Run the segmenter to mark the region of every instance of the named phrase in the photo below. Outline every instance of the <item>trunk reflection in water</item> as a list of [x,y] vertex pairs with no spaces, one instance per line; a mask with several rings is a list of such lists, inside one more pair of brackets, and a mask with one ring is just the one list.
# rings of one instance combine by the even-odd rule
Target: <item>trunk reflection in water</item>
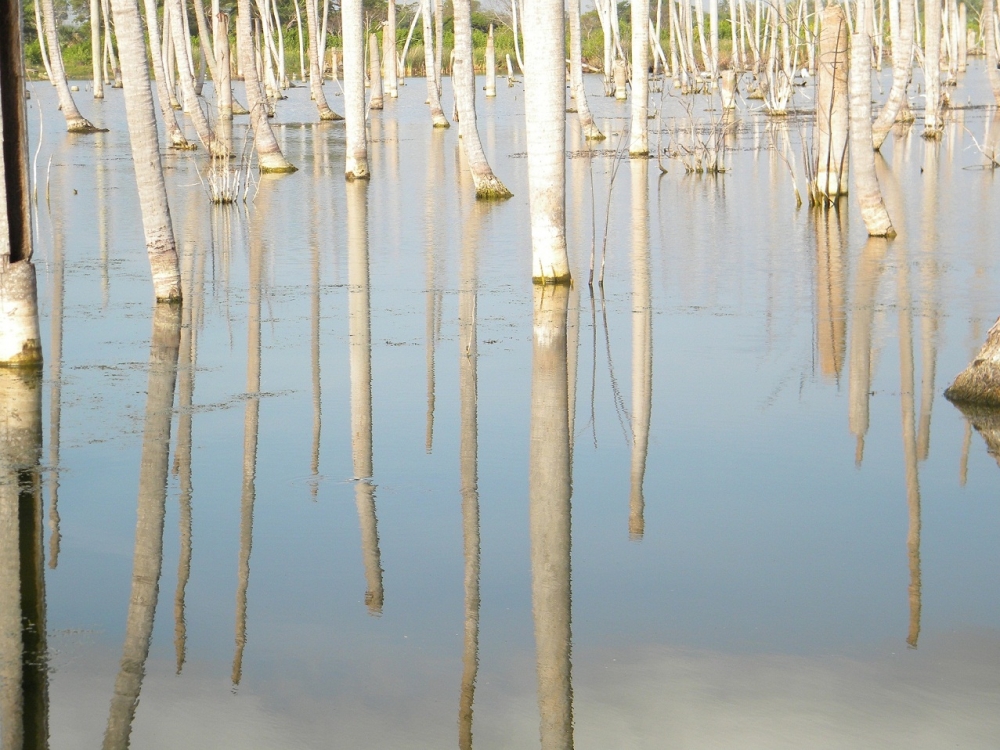
[[632,180],[632,271],[633,275],[632,316],[632,440],[629,534],[631,539],[640,540],[644,533],[644,502],[643,487],[648,449],[652,398],[652,311],[648,227],[649,221],[648,198],[648,160],[642,159],[630,161]]
[[139,485],[131,590],[120,669],[116,679],[103,746],[105,750],[123,750],[128,747],[133,720],[145,671],[154,621],[163,551],[163,536],[171,425],[177,372],[181,318],[181,306],[161,303],[154,310]]
[[0,741],[4,750],[41,749],[48,747],[48,709],[49,699],[42,506],[38,471],[42,445],[42,380],[40,371],[0,368]]
[[367,588],[364,600],[371,615],[381,615],[384,598],[373,477],[373,448],[370,305],[368,239],[368,183],[354,181],[346,185],[347,232],[349,287],[349,341],[352,449],[356,499]]
[[540,733],[542,750],[566,750],[573,746],[573,725],[571,667],[571,474],[568,420],[568,384],[566,331],[569,285],[534,285],[534,299],[529,475],[529,512],[533,610],[536,650],[539,712],[541,716]]

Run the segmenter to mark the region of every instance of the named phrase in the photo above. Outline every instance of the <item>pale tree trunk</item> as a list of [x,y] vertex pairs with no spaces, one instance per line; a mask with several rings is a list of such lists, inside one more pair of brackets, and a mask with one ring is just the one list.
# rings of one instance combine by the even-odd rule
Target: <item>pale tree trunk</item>
[[215,17],[216,50],[217,58],[216,67],[219,77],[213,81],[216,92],[218,116],[220,120],[232,120],[233,114],[233,102],[231,78],[231,62],[229,40],[229,26],[230,20],[228,14],[219,12]]
[[370,110],[379,110],[383,109],[383,90],[381,72],[381,64],[379,58],[379,47],[377,35],[373,33],[369,37],[369,76],[371,93],[368,106]]
[[478,227],[481,209],[475,205],[464,228],[460,266],[459,315],[459,374],[460,434],[459,451],[464,563],[464,612],[463,665],[458,723],[459,723],[459,750],[473,750],[472,731],[474,698],[478,668],[479,621],[480,615],[480,517],[478,483],[478,425],[477,402],[478,397],[477,300],[478,277],[477,268]]
[[346,187],[347,230],[349,291],[349,345],[351,404],[352,452],[356,501],[361,535],[362,551],[367,585],[365,602],[371,615],[381,615],[384,598],[373,476],[373,446],[370,309],[367,188],[365,184],[351,184]]
[[[203,66],[207,61],[208,68],[213,81],[217,83],[220,77],[218,66],[219,51],[215,49],[213,37],[208,26],[204,5],[204,0],[193,0],[201,50],[200,58]],[[228,46],[228,36],[225,41]]]
[[40,3],[34,2],[34,9],[37,37],[39,42],[39,46],[44,68],[48,79],[53,86],[57,85],[53,74],[47,49],[47,45],[44,26],[41,15],[40,8]]
[[[529,471],[529,511],[533,613],[536,651],[541,750],[567,750],[573,746],[571,659],[571,467],[568,423],[567,314],[569,285],[538,286],[534,290],[533,342]],[[526,75],[530,75],[532,42],[526,39]],[[526,30],[532,26],[530,0],[525,21]]]
[[632,540],[640,540],[644,533],[644,499],[643,488],[648,450],[652,399],[652,315],[649,238],[648,173],[648,159],[631,161],[632,205],[631,209],[633,290],[632,297],[632,446],[630,480],[629,535]]
[[36,273],[31,259],[33,253],[28,165],[28,144],[22,40],[21,5],[16,3],[4,6],[0,11],[0,36],[7,41],[0,45],[0,178],[0,366],[39,366],[42,360],[38,315]]
[[485,94],[488,99],[496,96],[496,59],[495,46],[492,23],[489,28],[485,51]]
[[422,0],[422,23],[424,39],[424,52],[428,97],[433,127],[438,128],[446,128],[450,127],[447,117],[444,115],[440,100],[440,91],[434,73],[435,60],[433,42],[433,34],[430,13],[430,0]]
[[858,264],[852,306],[850,352],[848,383],[849,427],[856,440],[855,464],[861,466],[864,450],[864,443],[869,427],[869,405],[873,372],[872,359],[872,336],[878,283],[887,244],[882,238],[869,238]]
[[[569,0],[570,54],[570,84],[576,104],[577,113],[583,135],[588,140],[602,140],[606,137],[597,126],[591,112],[583,82],[582,65],[582,51],[580,9],[580,0]],[[492,35],[488,42],[492,43]]]
[[111,0],[120,48],[127,120],[147,250],[151,267],[155,296],[158,301],[179,301],[181,297],[179,266],[158,144],[154,107],[150,88],[149,71],[142,25],[137,0]]
[[111,67],[113,76],[112,88],[122,88],[121,68],[114,52],[114,38],[112,32],[111,13],[109,0],[102,0],[102,14],[104,18],[104,41],[105,59]]
[[629,152],[630,156],[644,156],[649,154],[648,137],[648,75],[649,55],[648,34],[649,0],[631,0],[632,47],[632,101],[631,126]]
[[459,132],[475,186],[477,198],[490,199],[502,199],[511,197],[511,193],[494,174],[485,155],[478,130],[475,102],[475,75],[474,71],[470,0],[454,0],[454,62],[452,68],[453,87],[459,116]]
[[871,102],[872,54],[870,37],[867,31],[872,12],[871,0],[860,0],[856,30],[851,42],[850,79],[850,132],[851,172],[863,219],[869,235],[892,237],[896,234],[883,201],[875,169],[875,156],[872,147]]
[[363,12],[361,0],[344,0],[341,7],[344,75],[344,102],[346,122],[346,160],[345,173],[347,180],[369,179],[370,175],[368,160],[364,81],[365,75]]
[[[256,475],[259,426],[261,360],[261,317],[263,290],[264,251],[260,241],[262,227],[253,226],[250,233],[249,282],[249,296],[247,314],[247,358],[246,387],[247,399],[245,409],[240,514],[240,545],[238,563],[238,580],[236,596],[235,647],[231,681],[235,686],[241,682],[243,656],[247,638],[247,600],[249,584],[253,531],[254,509],[256,498]],[[255,218],[262,214],[255,212]]]
[[53,0],[37,0],[40,3],[45,35],[50,59],[52,81],[56,88],[60,108],[66,120],[68,132],[79,133],[101,132],[102,131],[82,116],[75,103],[67,80],[58,37]]
[[387,19],[383,28],[383,59],[385,71],[385,90],[392,99],[398,98],[398,90],[397,69],[398,63],[396,41],[396,0],[387,0]]
[[967,68],[967,60],[968,50],[967,46],[968,38],[968,26],[967,9],[964,2],[958,5],[958,21],[957,30],[958,58],[957,62],[958,72],[964,73]]
[[267,104],[262,92],[254,58],[255,54],[252,37],[250,0],[239,0],[238,5],[237,31],[240,41],[241,62],[244,74],[247,101],[260,172],[292,173],[297,169],[285,159],[267,117]]
[[[713,80],[718,79],[719,65],[719,31],[718,26],[719,22],[718,5],[718,0],[709,0],[709,25],[711,65],[710,70]],[[732,38],[735,47],[735,34]]]
[[90,0],[91,47],[93,80],[93,95],[95,99],[104,99],[103,78],[101,68],[101,57],[102,53],[100,15],[100,0]]
[[[127,747],[144,675],[153,628],[162,564],[164,522],[167,489],[170,434],[178,360],[181,310],[179,306],[157,305],[154,311],[137,507],[137,518],[131,588],[120,669],[116,678],[103,745],[105,750],[119,750]],[[117,22],[122,56],[124,83],[127,93],[129,60],[125,55],[121,24]],[[112,0],[116,21],[121,18],[122,0]]]
[[816,128],[816,181],[812,194],[831,200],[847,192],[846,170],[849,129],[848,68],[848,30],[842,6],[830,3],[823,12],[817,61]]
[[439,98],[443,93],[442,81],[443,59],[444,10],[444,4],[443,0],[434,0],[434,20],[435,24],[434,47],[434,78],[437,88]]
[[985,51],[987,73],[991,89],[996,103],[1000,106],[1000,71],[997,67],[997,51],[995,18],[996,14],[996,0],[984,0],[982,13],[983,23],[983,36]]
[[565,200],[565,22],[561,0],[528,0],[525,16],[525,108],[532,251],[532,278],[538,283],[566,283],[571,279],[566,246]]
[[874,149],[879,149],[893,126],[902,107],[907,100],[907,87],[911,71],[911,62],[913,54],[913,34],[915,22],[913,3],[903,0],[899,4],[898,33],[892,39],[893,77],[892,84],[887,100],[872,127]]
[[307,27],[309,35],[309,82],[311,94],[317,108],[321,121],[336,121],[345,119],[330,107],[323,89],[323,80],[320,63],[320,50],[316,0],[305,0]]
[[168,0],[172,9],[170,15],[172,36],[174,44],[175,56],[178,62],[178,73],[184,108],[190,117],[199,139],[212,156],[223,155],[222,145],[217,141],[195,91],[194,73],[189,52],[189,38],[183,28],[182,16],[187,12],[180,0]]
[[172,103],[172,79],[166,73],[162,51],[164,46],[160,37],[156,0],[146,0],[144,5],[152,59],[152,65],[160,108],[164,121],[167,138],[172,149],[190,150],[196,146],[188,141],[178,123]]
[[924,6],[925,28],[924,69],[925,83],[925,124],[923,136],[929,138],[940,138],[942,131],[940,119],[940,102],[941,98],[940,79],[940,63],[942,24],[942,9],[940,0],[928,0]]

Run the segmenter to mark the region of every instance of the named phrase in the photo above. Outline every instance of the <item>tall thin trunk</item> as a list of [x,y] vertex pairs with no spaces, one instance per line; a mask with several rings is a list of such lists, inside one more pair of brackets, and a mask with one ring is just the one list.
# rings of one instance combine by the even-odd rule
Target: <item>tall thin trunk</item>
[[370,174],[368,161],[364,82],[365,74],[363,12],[361,0],[343,0],[341,10],[344,65],[344,102],[346,122],[346,156],[345,175],[348,180],[361,179],[368,179]]
[[[582,66],[582,51],[580,7],[580,0],[569,0],[570,56],[570,80],[571,90],[574,97],[579,121],[583,135],[588,140],[603,140],[605,137],[596,124],[589,106],[583,81]],[[492,44],[492,34],[488,40]]]
[[434,75],[439,97],[443,92],[442,83],[443,61],[444,10],[444,4],[443,0],[434,0],[434,24],[435,28],[434,41]]
[[384,596],[373,477],[373,444],[370,311],[367,186],[363,184],[348,184],[346,197],[349,288],[349,350],[351,397],[352,453],[356,498],[367,587],[364,600],[371,615],[378,616],[382,611]]
[[913,34],[915,22],[913,5],[904,0],[899,3],[898,33],[892,36],[893,81],[887,100],[872,126],[874,149],[879,149],[890,131],[907,99],[907,87],[911,70],[911,62],[913,55]]
[[218,57],[216,66],[219,76],[214,82],[217,99],[217,109],[219,120],[232,120],[234,110],[231,79],[231,65],[229,39],[229,30],[230,20],[228,14],[220,12],[215,17],[215,31],[217,39],[215,49]]
[[262,92],[254,58],[255,54],[252,38],[250,0],[238,0],[237,32],[240,39],[241,64],[243,69],[247,100],[260,172],[290,173],[296,170],[284,157],[268,121],[267,105]]
[[475,74],[473,62],[473,50],[471,16],[471,0],[454,0],[453,5],[454,18],[454,62],[452,70],[453,85],[459,117],[459,132],[475,186],[477,198],[492,199],[509,198],[512,194],[494,174],[485,155],[478,130],[475,102]]
[[485,50],[485,94],[488,99],[496,96],[496,55],[493,29],[493,25],[490,24]]
[[446,128],[450,127],[447,117],[444,115],[440,100],[440,91],[434,73],[435,62],[433,42],[433,35],[430,6],[431,0],[422,0],[421,8],[424,43],[424,55],[429,104],[433,127],[438,128]]
[[561,0],[533,0],[528,4],[524,27],[526,54],[525,86],[525,112],[532,250],[532,278],[538,283],[569,282],[570,274],[566,245],[565,202],[565,22]]
[[100,8],[100,0],[90,0],[91,49],[93,78],[93,95],[95,99],[104,99],[103,79],[101,67],[102,48],[101,41]]
[[522,54],[519,41],[517,0],[511,0],[511,13],[513,37],[515,56],[522,74],[525,74],[525,64],[522,58]]
[[383,90],[381,72],[381,65],[379,57],[379,47],[377,35],[373,33],[369,37],[369,77],[371,93],[368,106],[370,110],[379,110],[383,109]]
[[634,540],[641,539],[644,533],[644,501],[643,486],[648,452],[652,397],[653,352],[651,283],[650,276],[648,183],[648,159],[631,161],[632,281],[632,446],[630,480],[629,535]]
[[[137,518],[131,589],[120,670],[116,678],[103,745],[105,750],[121,750],[129,746],[129,738],[142,684],[153,628],[162,564],[163,540],[171,424],[178,362],[181,308],[173,305],[157,305],[154,311],[137,507]],[[126,57],[123,30],[120,22],[115,24],[119,32],[126,94],[129,86],[128,69],[131,60]],[[112,0],[116,20],[122,18],[122,6],[126,0]],[[137,4],[133,13],[138,18]]]
[[[172,79],[165,70],[163,51],[164,45],[160,37],[156,0],[145,0],[144,4],[146,27],[148,31],[153,71],[159,104],[169,144],[173,148],[184,150],[194,149],[195,145],[188,141],[178,123],[172,103]],[[163,35],[168,33],[166,28]]]
[[[215,47],[214,40],[209,28],[204,7],[204,0],[194,0],[195,14],[199,37],[200,57],[203,63],[207,62],[208,68],[213,81],[217,83],[220,77],[218,62],[219,52]],[[228,36],[225,41],[228,46]]]
[[839,4],[830,3],[823,12],[817,63],[816,124],[816,178],[813,194],[831,200],[847,192],[847,150],[849,134],[848,57],[848,30],[843,9]]
[[[573,747],[573,723],[571,667],[571,468],[568,422],[567,314],[569,285],[537,286],[534,290],[534,306],[529,474],[529,511],[533,613],[536,651],[541,750],[568,750]],[[532,42],[526,39],[526,51],[529,55],[526,75],[530,75]],[[526,29],[533,25],[530,17],[525,24]]]
[[127,120],[147,250],[151,267],[155,296],[158,301],[179,301],[181,297],[179,266],[158,144],[154,107],[150,88],[149,71],[142,25],[137,0],[111,0],[120,48]]
[[648,137],[648,76],[649,56],[648,33],[649,11],[649,0],[631,0],[632,49],[632,103],[629,154],[633,156],[644,156],[649,154]]
[[856,30],[851,42],[850,79],[850,131],[851,171],[863,220],[870,236],[881,236],[894,237],[896,233],[889,218],[881,193],[875,169],[875,156],[872,147],[871,103],[872,55],[871,40],[867,30],[872,9],[871,0],[860,0]]
[[68,132],[79,133],[92,133],[101,131],[83,116],[78,109],[72,96],[66,76],[58,35],[53,0],[39,0],[50,61],[52,80],[56,88],[60,108],[66,120]]
[[923,136],[930,138],[940,138],[942,131],[942,125],[940,121],[940,68],[942,21],[942,8],[940,0],[930,0],[924,3],[925,35],[924,64],[925,90],[925,124]]
[[398,91],[397,68],[398,64],[396,40],[396,0],[387,0],[387,19],[383,27],[383,58],[385,83],[385,90],[392,99],[398,98]]
[[189,37],[184,31],[182,18],[187,12],[181,0],[166,0],[171,6],[170,21],[175,54],[178,64],[178,73],[184,108],[190,117],[199,138],[211,155],[223,155],[222,144],[217,141],[195,91],[194,71],[191,62],[189,46]]
[[321,121],[336,121],[345,119],[330,108],[323,89],[323,79],[321,70],[320,43],[318,25],[316,0],[305,0],[307,28],[309,35],[309,82],[311,94],[317,108]]
[[34,5],[34,9],[37,37],[39,42],[39,46],[44,68],[46,72],[46,76],[52,85],[56,85],[55,77],[53,73],[48,52],[44,26],[40,10],[40,3],[36,2]]
[[109,0],[102,0],[102,14],[104,18],[104,44],[105,58],[110,66],[112,71],[113,77],[112,84],[113,88],[122,88],[121,68],[115,54],[114,36],[112,32],[112,17]]
[[985,49],[986,66],[989,83],[996,103],[1000,106],[1000,71],[997,66],[998,60],[995,18],[996,14],[996,0],[984,0],[982,13],[983,25],[983,41]]

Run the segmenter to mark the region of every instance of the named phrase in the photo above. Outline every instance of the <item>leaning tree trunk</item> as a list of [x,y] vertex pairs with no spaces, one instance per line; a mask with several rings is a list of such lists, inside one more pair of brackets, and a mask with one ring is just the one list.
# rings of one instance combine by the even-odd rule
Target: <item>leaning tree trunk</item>
[[907,86],[911,70],[911,63],[913,52],[913,33],[915,25],[914,3],[903,0],[899,5],[899,28],[898,35],[892,39],[893,76],[892,85],[887,100],[872,127],[874,148],[878,151],[892,127],[907,97]]
[[872,148],[871,103],[872,54],[871,39],[867,32],[866,20],[871,14],[871,0],[860,0],[855,33],[851,41],[850,80],[850,128],[851,171],[863,219],[869,235],[892,237],[896,234],[889,217],[882,197],[875,169],[875,154]]
[[984,27],[983,36],[985,51],[987,72],[992,92],[996,103],[1000,106],[1000,72],[997,67],[997,47],[995,19],[996,13],[996,5],[995,0],[984,0],[982,15]]
[[393,99],[398,98],[398,91],[397,68],[398,62],[396,44],[396,5],[395,0],[387,0],[387,19],[383,27],[383,61],[385,69],[385,92]]
[[428,93],[428,98],[433,126],[437,128],[446,128],[450,127],[447,117],[444,115],[440,100],[440,91],[434,73],[435,60],[433,42],[433,34],[430,13],[430,0],[423,0],[422,7],[422,21],[424,40],[424,49],[425,65]]
[[0,165],[0,366],[38,366],[42,360],[38,316],[36,273],[31,260],[33,250],[31,227],[30,190],[28,175],[28,143],[23,58],[21,4],[9,3],[0,8],[0,35],[8,41],[0,45]]
[[192,150],[197,147],[187,140],[177,121],[175,112],[171,104],[172,98],[169,87],[173,85],[165,70],[162,52],[163,47],[160,37],[156,0],[145,0],[146,27],[148,31],[153,70],[160,109],[163,119],[168,140],[172,148],[183,150]]
[[167,0],[170,4],[171,35],[178,64],[178,73],[184,108],[187,112],[202,143],[212,156],[224,155],[225,150],[216,137],[201,106],[195,90],[194,72],[192,68],[188,36],[184,30],[182,16],[187,10],[180,0]]
[[475,185],[477,198],[500,199],[511,197],[511,193],[494,174],[485,155],[478,131],[475,104],[475,74],[473,62],[473,51],[471,17],[471,0],[454,0],[454,60],[452,72],[453,85],[459,117],[459,132],[469,163],[471,174]]
[[247,100],[260,172],[284,173],[292,172],[297,169],[285,159],[268,121],[266,101],[262,92],[256,66],[253,40],[251,30],[251,17],[250,0],[238,0],[238,10],[237,29]]
[[940,0],[929,0],[924,4],[925,28],[924,74],[925,78],[925,124],[923,136],[929,138],[940,138],[942,130],[940,119],[940,102],[941,98],[940,81],[940,53],[942,26],[942,9]]
[[846,175],[849,113],[848,98],[848,29],[843,8],[831,2],[823,12],[817,63],[816,126],[816,181],[810,193],[816,198],[822,197],[830,201],[847,192]]
[[[582,65],[582,53],[580,9],[580,0],[569,0],[570,54],[570,84],[575,99],[577,112],[582,132],[586,140],[603,140],[605,137],[596,124],[588,104],[586,92],[583,84]],[[492,45],[492,33],[487,43]]]
[[330,107],[324,92],[320,61],[319,27],[316,0],[305,0],[306,10],[307,26],[309,37],[309,79],[310,91],[317,108],[321,121],[335,121],[345,119]]
[[45,36],[49,54],[53,83],[56,88],[60,108],[66,120],[68,132],[79,133],[87,133],[102,132],[102,129],[96,127],[83,116],[78,109],[72,96],[66,76],[58,35],[53,0],[39,0],[40,4]]
[[[140,470],[132,580],[120,670],[116,678],[103,747],[107,750],[118,750],[129,747],[129,737],[145,671],[153,628],[162,564],[163,538],[171,425],[179,349],[181,309],[175,306],[157,306],[154,315],[149,367],[146,409]],[[120,42],[124,87],[128,90],[128,62],[117,21],[123,0],[112,0]]]
[[565,209],[565,22],[561,0],[530,0],[525,9],[524,27],[525,45],[525,111],[532,249],[532,278],[538,283],[569,283],[570,273],[566,243]]
[[348,180],[361,179],[368,179],[370,175],[367,150],[367,141],[364,80],[365,74],[363,13],[362,0],[344,0],[341,7],[344,68],[344,102],[346,122],[346,154],[345,175]]
[[157,301],[179,301],[181,297],[179,266],[159,151],[154,107],[150,88],[149,71],[142,23],[139,13],[138,0],[111,0],[121,57],[126,113],[146,243]]
[[649,0],[631,0],[632,47],[632,96],[631,129],[629,152],[630,156],[645,156],[649,154],[648,137],[648,87],[649,45],[648,40]]
[[[541,750],[567,750],[573,746],[571,651],[571,468],[568,409],[567,328],[568,285],[535,287],[534,308],[529,476],[529,513],[534,631],[536,648]],[[532,70],[531,58],[532,42],[525,40],[526,77]],[[525,20],[525,31],[531,27],[530,1]]]

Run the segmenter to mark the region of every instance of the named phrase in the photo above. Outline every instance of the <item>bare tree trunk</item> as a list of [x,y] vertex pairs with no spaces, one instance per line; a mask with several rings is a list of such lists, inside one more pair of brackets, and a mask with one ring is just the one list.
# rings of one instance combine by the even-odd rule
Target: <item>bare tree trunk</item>
[[178,64],[178,72],[184,108],[190,117],[199,138],[211,155],[224,155],[222,144],[217,141],[195,91],[194,73],[189,54],[189,38],[184,31],[181,18],[186,12],[181,0],[166,0],[171,6],[170,21],[175,53]]
[[444,9],[444,4],[443,0],[434,0],[434,23],[435,27],[434,42],[434,76],[439,98],[443,92],[442,82],[443,62]]
[[397,69],[398,65],[396,39],[396,0],[387,0],[387,19],[383,27],[383,60],[385,71],[385,90],[392,99],[398,98],[398,92]]
[[[583,135],[588,140],[602,140],[606,137],[597,126],[591,112],[583,82],[582,67],[582,51],[580,5],[580,0],[569,0],[570,54],[570,85],[575,100],[578,117]],[[492,45],[492,33],[487,43]]]
[[871,16],[871,0],[860,0],[855,33],[851,41],[850,82],[850,118],[851,170],[863,220],[870,236],[894,237],[896,233],[889,218],[881,193],[876,173],[874,152],[871,146],[872,133],[871,116],[871,79],[872,75],[871,58],[871,41],[867,31],[867,23]]
[[[529,510],[533,613],[536,649],[541,750],[567,750],[573,747],[571,656],[571,468],[568,423],[567,313],[569,285],[538,286],[534,290],[532,390],[529,473]],[[526,76],[532,73],[531,57],[532,42],[526,39]],[[524,29],[532,27],[530,4]]]
[[511,193],[494,174],[485,155],[478,130],[475,103],[475,75],[473,63],[473,51],[470,0],[453,0],[454,22],[454,62],[452,72],[453,86],[459,117],[459,132],[476,189],[477,198],[490,199],[502,199],[511,197]]
[[925,28],[924,72],[925,80],[925,124],[923,136],[927,138],[940,138],[942,131],[940,116],[941,91],[940,86],[940,52],[942,25],[942,9],[940,0],[927,0],[924,6]]
[[148,31],[153,70],[158,99],[168,141],[172,148],[183,150],[192,150],[196,146],[187,140],[177,121],[174,109],[172,105],[172,95],[169,88],[173,86],[172,79],[166,74],[162,52],[163,46],[160,36],[157,15],[156,0],[145,0],[146,27]]
[[823,13],[817,65],[816,128],[817,167],[814,194],[831,200],[847,192],[846,176],[849,114],[848,97],[848,30],[842,6],[830,3]]
[[240,47],[247,100],[260,172],[290,173],[296,170],[284,157],[268,121],[267,112],[267,105],[261,89],[254,58],[254,47],[251,34],[251,19],[250,0],[239,0],[238,5],[237,31],[241,40]]
[[383,90],[381,72],[381,64],[379,58],[379,47],[377,35],[373,33],[369,37],[369,76],[371,93],[368,106],[370,110],[379,110],[383,109]]
[[345,119],[330,108],[323,89],[323,80],[320,62],[320,47],[316,0],[305,0],[307,27],[309,35],[309,84],[312,97],[317,107],[321,121],[335,121]]
[[913,54],[913,33],[915,21],[913,4],[905,0],[899,3],[898,34],[892,38],[893,77],[892,85],[886,102],[872,127],[873,135],[873,145],[876,151],[880,148],[896,120],[897,116],[907,97],[907,86],[911,71],[911,62]]
[[6,40],[0,47],[0,366],[39,366],[42,361],[38,315],[36,273],[31,260],[33,252],[28,164],[27,114],[25,100],[25,77],[23,63],[21,4],[13,3],[0,7],[0,37]]
[[430,13],[430,0],[423,0],[422,5],[425,67],[427,80],[428,96],[433,127],[438,128],[446,128],[450,127],[447,117],[444,115],[440,100],[440,90],[434,74],[435,63],[433,41],[433,34]]
[[492,23],[489,28],[485,51],[485,94],[488,99],[496,96],[496,56],[493,29]]
[[68,132],[79,133],[103,132],[84,118],[78,109],[72,96],[67,80],[59,42],[53,0],[39,0],[50,61],[52,81],[56,88],[60,107],[66,120]]
[[649,11],[649,0],[631,0],[632,49],[632,102],[629,156],[645,156],[649,154],[648,137],[648,76],[649,56],[648,33]]
[[[171,425],[178,360],[181,308],[177,306],[157,305],[154,311],[137,507],[137,519],[131,589],[120,670],[116,678],[103,745],[105,750],[119,750],[127,747],[144,675],[153,628],[162,564],[163,538]],[[116,21],[122,54],[124,85],[128,92],[128,66],[121,23]],[[123,0],[111,0],[116,20],[121,18]],[[137,3],[133,1],[135,18],[139,19]]]
[[146,243],[152,274],[156,301],[179,301],[181,297],[179,266],[159,151],[154,107],[150,88],[149,71],[142,25],[137,0],[111,0],[120,48],[127,120]]
[[[195,14],[199,37],[199,45],[201,52],[201,58],[203,62],[207,61],[208,68],[213,81],[217,83],[220,77],[218,65],[219,50],[215,49],[214,39],[208,26],[204,5],[204,0],[194,0]],[[228,46],[228,36],[225,41]]]
[[232,120],[233,114],[233,102],[231,78],[231,65],[229,39],[229,15],[221,12],[216,15],[215,26],[216,42],[215,49],[217,56],[216,69],[219,77],[213,81],[216,92],[218,116],[220,120]]
[[996,104],[1000,105],[1000,72],[998,68],[996,30],[995,20],[996,14],[996,0],[984,0],[982,13],[983,23],[983,39],[985,50],[987,75]]
[[93,95],[95,99],[104,99],[103,78],[101,68],[102,47],[101,42],[100,7],[100,0],[90,0],[91,49],[93,78]]
[[344,66],[344,101],[346,121],[346,157],[345,176],[349,180],[370,178],[367,150],[367,141],[364,82],[365,70],[362,4],[361,0],[344,0],[341,7]]

